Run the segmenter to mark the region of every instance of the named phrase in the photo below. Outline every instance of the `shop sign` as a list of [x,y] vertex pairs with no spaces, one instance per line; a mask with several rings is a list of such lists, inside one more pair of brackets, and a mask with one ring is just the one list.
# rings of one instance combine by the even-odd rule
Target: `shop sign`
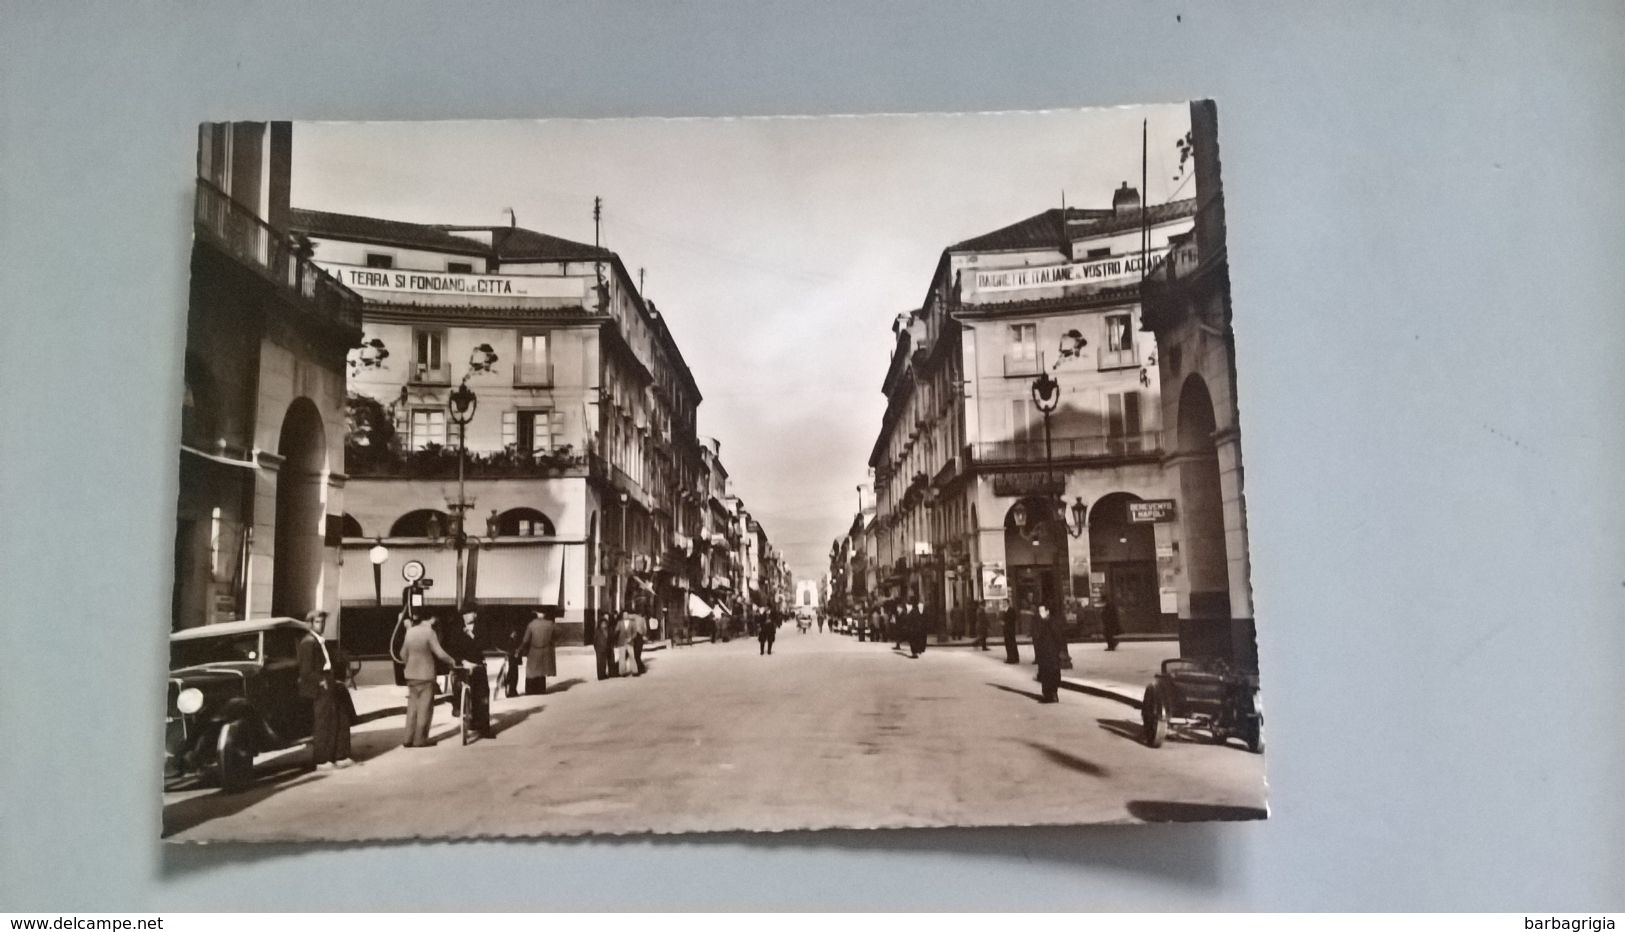
[[[1064,287],[1074,285],[1097,283],[1127,277],[1139,277],[1142,268],[1141,255],[1137,253],[1085,262],[993,270],[978,270],[975,275],[976,291],[987,292]],[[1166,247],[1145,253],[1146,265],[1154,264],[1168,251]]]
[[1173,520],[1175,512],[1175,500],[1149,500],[1128,503],[1130,523],[1138,524],[1145,523],[1165,523]]
[[404,270],[391,270],[318,262],[317,264],[349,287],[366,291],[471,297],[542,298],[581,299],[586,293],[586,279],[577,277],[493,275]]
[[1002,568],[997,566],[985,566],[983,570],[983,594],[985,600],[1004,600],[1009,598],[1008,579]]
[[995,473],[992,478],[994,495],[1004,497],[1022,497],[1032,495],[1059,495],[1065,492],[1065,477],[1060,475],[1053,476],[1037,472],[1021,472],[1019,473]]

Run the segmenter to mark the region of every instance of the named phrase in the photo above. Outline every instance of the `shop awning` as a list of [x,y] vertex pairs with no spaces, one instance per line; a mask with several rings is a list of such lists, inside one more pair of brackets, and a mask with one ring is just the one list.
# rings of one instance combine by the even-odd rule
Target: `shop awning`
[[691,617],[704,618],[710,617],[714,613],[715,609],[701,597],[691,593],[688,600],[688,613]]

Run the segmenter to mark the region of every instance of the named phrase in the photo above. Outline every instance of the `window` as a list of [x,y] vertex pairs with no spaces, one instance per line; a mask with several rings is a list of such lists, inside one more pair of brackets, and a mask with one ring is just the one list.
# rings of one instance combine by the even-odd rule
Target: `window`
[[1108,393],[1107,404],[1108,447],[1113,453],[1136,452],[1141,449],[1140,393],[1136,391],[1119,393]]
[[447,262],[446,272],[454,274],[472,274],[475,270],[472,262]]
[[1113,253],[1110,247],[1090,248],[1086,254],[1086,259],[1095,259],[1108,257]]
[[410,426],[410,447],[414,450],[423,450],[430,444],[445,446],[447,435],[447,417],[445,409],[433,408],[421,408],[412,410]]
[[1105,333],[1104,342],[1100,351],[1099,369],[1135,367],[1139,365],[1132,326],[1132,315],[1127,313],[1107,314],[1104,319]]
[[1042,428],[1040,422],[1040,415],[1035,404],[1026,399],[1016,399],[1011,401],[1010,425],[1011,431],[1011,440],[1017,443],[1023,443],[1042,440]]
[[1009,327],[1009,357],[1014,360],[1036,360],[1036,324],[1017,324]]
[[547,385],[552,382],[548,356],[548,337],[544,334],[522,334],[519,338],[518,361],[515,368],[517,384]]
[[365,257],[366,266],[370,268],[387,269],[393,269],[393,256],[388,254],[374,253],[368,252]]
[[503,441],[505,446],[512,444],[519,452],[526,454],[550,453],[558,446],[563,433],[562,412],[543,409],[533,409],[505,412],[503,416]]
[[444,330],[432,330],[414,329],[413,380],[419,382],[449,383],[449,371],[445,366],[444,354],[445,334]]
[[1037,328],[1035,323],[1009,325],[1008,338],[1004,360],[1004,373],[1005,377],[1028,376],[1038,373],[1041,364],[1037,348]]

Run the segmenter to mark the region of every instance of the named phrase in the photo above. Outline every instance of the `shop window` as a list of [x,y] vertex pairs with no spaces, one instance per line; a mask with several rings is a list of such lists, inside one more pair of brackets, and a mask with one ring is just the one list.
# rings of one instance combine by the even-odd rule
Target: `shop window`
[[538,510],[530,508],[515,508],[503,513],[496,518],[496,531],[499,536],[523,536],[542,537],[555,535],[554,526],[549,518]]

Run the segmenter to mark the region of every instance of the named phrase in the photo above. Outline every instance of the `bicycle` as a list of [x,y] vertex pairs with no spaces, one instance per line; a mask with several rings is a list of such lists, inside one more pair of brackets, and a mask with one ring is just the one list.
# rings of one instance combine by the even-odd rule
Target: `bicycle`
[[461,744],[466,746],[478,733],[475,727],[474,694],[470,669],[462,666],[456,666],[451,672],[459,710],[459,733]]

